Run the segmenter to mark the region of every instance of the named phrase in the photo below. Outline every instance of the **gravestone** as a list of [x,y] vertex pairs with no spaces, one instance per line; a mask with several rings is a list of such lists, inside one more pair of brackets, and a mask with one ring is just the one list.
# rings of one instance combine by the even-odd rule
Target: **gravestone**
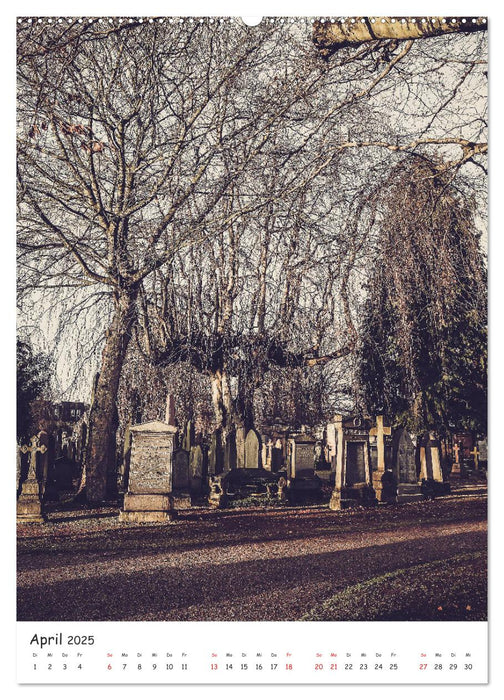
[[154,421],[143,424],[131,426],[132,441],[128,482],[128,490],[124,497],[124,504],[119,517],[120,521],[131,522],[166,522],[171,520],[173,516],[173,455],[177,428],[161,421]]
[[421,500],[423,498],[418,480],[415,456],[416,450],[410,435],[408,431],[403,428],[394,431],[392,452],[393,454],[393,473],[397,483],[397,497],[396,502],[400,503]]
[[418,483],[415,459],[415,448],[410,435],[403,427],[395,431],[393,438],[393,454],[394,470],[398,483],[409,484],[414,484]]
[[288,478],[289,497],[291,502],[301,503],[303,499],[317,497],[321,495],[321,488],[322,484],[320,479],[315,472],[315,450],[316,440],[305,433],[301,434],[289,439],[289,449],[288,470],[287,474]]
[[352,441],[347,443],[346,466],[346,486],[354,486],[355,484],[364,483],[366,479],[365,443]]
[[454,475],[460,476],[461,472],[461,458],[462,460],[461,454],[463,451],[460,444],[454,439],[452,445],[452,451],[453,457],[451,474]]
[[235,438],[236,454],[236,469],[245,469],[245,429],[240,426],[236,428]]
[[189,460],[190,482],[190,492],[196,494],[201,492],[203,480],[203,453],[200,445],[197,445],[191,448]]
[[484,472],[486,472],[488,468],[488,444],[486,436],[483,440],[478,441],[477,445],[479,453],[479,469]]
[[22,485],[20,494],[17,503],[17,518],[18,522],[27,523],[40,523],[44,522],[44,518],[40,494],[40,486],[37,477],[37,456],[40,452],[42,456],[47,450],[47,446],[41,443],[38,436],[33,436],[29,445],[21,445],[19,449],[21,453],[29,455],[29,464],[27,477]]
[[176,509],[191,508],[190,487],[189,454],[187,451],[181,448],[176,450],[173,455],[173,507]]
[[229,473],[222,475],[209,475],[209,490],[208,503],[211,507],[218,508],[224,508],[227,504],[228,499],[227,494],[227,490]]
[[294,479],[302,477],[311,477],[315,475],[315,453],[314,453],[316,441],[305,435],[301,435],[289,440],[290,455],[289,466],[289,478]]
[[261,462],[264,469],[271,471],[272,469],[272,452],[274,444],[269,436],[263,435],[262,438],[262,449]]
[[[384,476],[386,469],[386,454],[385,445],[386,437],[391,435],[391,427],[385,426],[383,414],[376,416],[376,426],[370,429],[369,433],[370,439],[375,439],[376,443],[376,462],[372,466],[372,484],[379,503],[382,499],[382,491],[384,482]],[[390,480],[385,480],[387,484],[387,502],[390,501]],[[364,481],[366,477],[364,463],[363,470]]]
[[[334,487],[329,506],[333,510],[359,505],[372,505],[376,503],[376,497],[372,482],[369,448],[371,425],[370,419],[357,416],[344,419],[339,415],[333,419],[336,435],[335,480]],[[379,485],[381,489],[381,471]]]
[[247,434],[245,441],[245,469],[256,469],[261,467],[260,460],[260,442],[259,437],[255,431],[252,428]]

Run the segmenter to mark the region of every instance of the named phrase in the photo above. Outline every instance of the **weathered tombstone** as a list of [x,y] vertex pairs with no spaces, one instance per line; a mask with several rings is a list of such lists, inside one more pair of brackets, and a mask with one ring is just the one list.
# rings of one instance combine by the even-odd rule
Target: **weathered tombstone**
[[315,472],[315,450],[316,440],[305,433],[290,438],[288,444],[289,448],[288,471],[287,470],[289,494],[291,502],[302,502],[307,498],[320,497],[322,482]]
[[124,504],[119,517],[121,521],[132,522],[166,522],[171,520],[173,516],[173,464],[172,459],[177,431],[175,427],[160,421],[154,421],[143,424],[131,426],[132,442],[128,483],[128,490],[124,497]]
[[181,448],[176,450],[173,455],[173,505],[175,509],[191,508],[190,485],[189,458],[189,453]]
[[190,491],[196,494],[201,492],[203,479],[203,453],[200,445],[197,445],[191,448],[189,460],[190,482]]
[[228,474],[223,475],[209,475],[209,491],[208,502],[210,506],[217,508],[224,508],[227,504],[227,492]]
[[335,416],[334,422],[336,435],[335,483],[329,506],[331,510],[338,510],[344,507],[361,504],[367,505],[376,504],[376,498],[372,483],[369,450],[369,442],[371,426],[370,421],[357,416],[343,420],[342,416]]
[[25,523],[39,523],[44,522],[44,518],[40,496],[40,487],[37,478],[37,454],[41,452],[42,456],[47,450],[46,444],[41,444],[38,436],[33,436],[30,441],[30,445],[21,445],[19,449],[24,454],[29,454],[29,461],[28,474],[26,479],[22,485],[20,494],[17,503],[17,521]]
[[240,426],[236,428],[235,438],[236,450],[236,468],[241,469],[245,469],[245,429]]
[[488,468],[488,444],[486,436],[485,438],[481,440],[477,443],[479,454],[479,469],[484,472],[486,472]]
[[245,441],[245,469],[256,469],[261,467],[260,458],[260,440],[258,434],[252,428],[247,434]]
[[415,448],[410,435],[403,427],[395,431],[393,439],[393,448],[394,470],[398,483],[410,484],[414,484],[418,482],[416,471],[415,456]]
[[288,473],[289,479],[294,479],[302,477],[311,477],[315,475],[315,440],[306,435],[302,435],[289,439],[290,456]]
[[262,436],[261,442],[262,442],[261,458],[261,462],[264,470],[272,471],[272,451],[274,443],[269,436]]
[[414,501],[423,499],[418,481],[415,457],[415,447],[408,431],[403,428],[394,431],[393,442],[393,466],[392,470],[397,483],[397,503]]

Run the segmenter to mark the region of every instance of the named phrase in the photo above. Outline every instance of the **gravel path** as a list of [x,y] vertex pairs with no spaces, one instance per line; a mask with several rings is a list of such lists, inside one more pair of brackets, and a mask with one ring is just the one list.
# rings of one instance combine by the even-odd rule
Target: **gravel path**
[[294,620],[345,587],[394,570],[486,549],[486,498],[480,495],[365,511],[333,513],[322,507],[284,510],[210,511],[202,508],[184,512],[175,524],[139,526],[118,523],[112,509],[91,513],[84,511],[52,514],[48,524],[20,527],[18,550],[18,620]]

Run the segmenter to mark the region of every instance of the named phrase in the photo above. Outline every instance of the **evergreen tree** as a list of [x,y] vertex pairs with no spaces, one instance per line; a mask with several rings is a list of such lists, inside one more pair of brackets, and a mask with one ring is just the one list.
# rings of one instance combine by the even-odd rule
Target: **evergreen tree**
[[47,355],[40,353],[34,353],[30,344],[17,338],[16,356],[17,374],[17,439],[28,439],[32,430],[32,422],[31,402],[40,397],[49,386],[50,372],[50,361]]
[[364,308],[360,354],[360,382],[365,406],[369,412],[386,414],[417,432],[432,430],[442,433],[447,429],[467,429],[482,433],[486,432],[487,373],[487,299],[485,262],[474,218],[474,206],[457,187],[450,171],[441,165],[417,160],[397,167],[385,188],[383,217],[379,232],[378,259],[368,286],[369,294]]

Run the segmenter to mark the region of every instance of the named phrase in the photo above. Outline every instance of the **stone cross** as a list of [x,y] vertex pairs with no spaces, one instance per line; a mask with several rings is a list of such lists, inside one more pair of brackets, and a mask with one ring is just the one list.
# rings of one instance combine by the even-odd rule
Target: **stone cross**
[[479,465],[479,461],[478,459],[480,454],[477,448],[477,446],[475,446],[473,450],[470,453],[472,456],[473,454],[475,467],[477,470]]
[[384,416],[382,415],[376,417],[376,426],[370,430],[370,436],[377,436],[377,469],[380,473],[385,471],[385,436],[391,436],[391,427],[384,427]]
[[40,444],[38,436],[33,436],[30,442],[30,446],[24,445],[20,447],[21,452],[25,454],[29,452],[30,454],[30,461],[28,473],[27,480],[36,480],[36,473],[37,453],[39,452],[43,455],[47,450],[47,446],[44,444]]
[[20,522],[33,522],[37,523],[44,522],[44,517],[42,513],[42,506],[40,498],[40,488],[37,480],[36,469],[37,453],[44,454],[47,450],[47,446],[40,443],[38,436],[33,436],[30,441],[30,445],[22,445],[19,449],[23,454],[30,453],[30,463],[27,478],[23,484],[21,490],[17,505],[17,520]]
[[459,456],[460,448],[457,442],[453,446],[453,450],[455,457],[455,461],[458,465],[459,461]]

